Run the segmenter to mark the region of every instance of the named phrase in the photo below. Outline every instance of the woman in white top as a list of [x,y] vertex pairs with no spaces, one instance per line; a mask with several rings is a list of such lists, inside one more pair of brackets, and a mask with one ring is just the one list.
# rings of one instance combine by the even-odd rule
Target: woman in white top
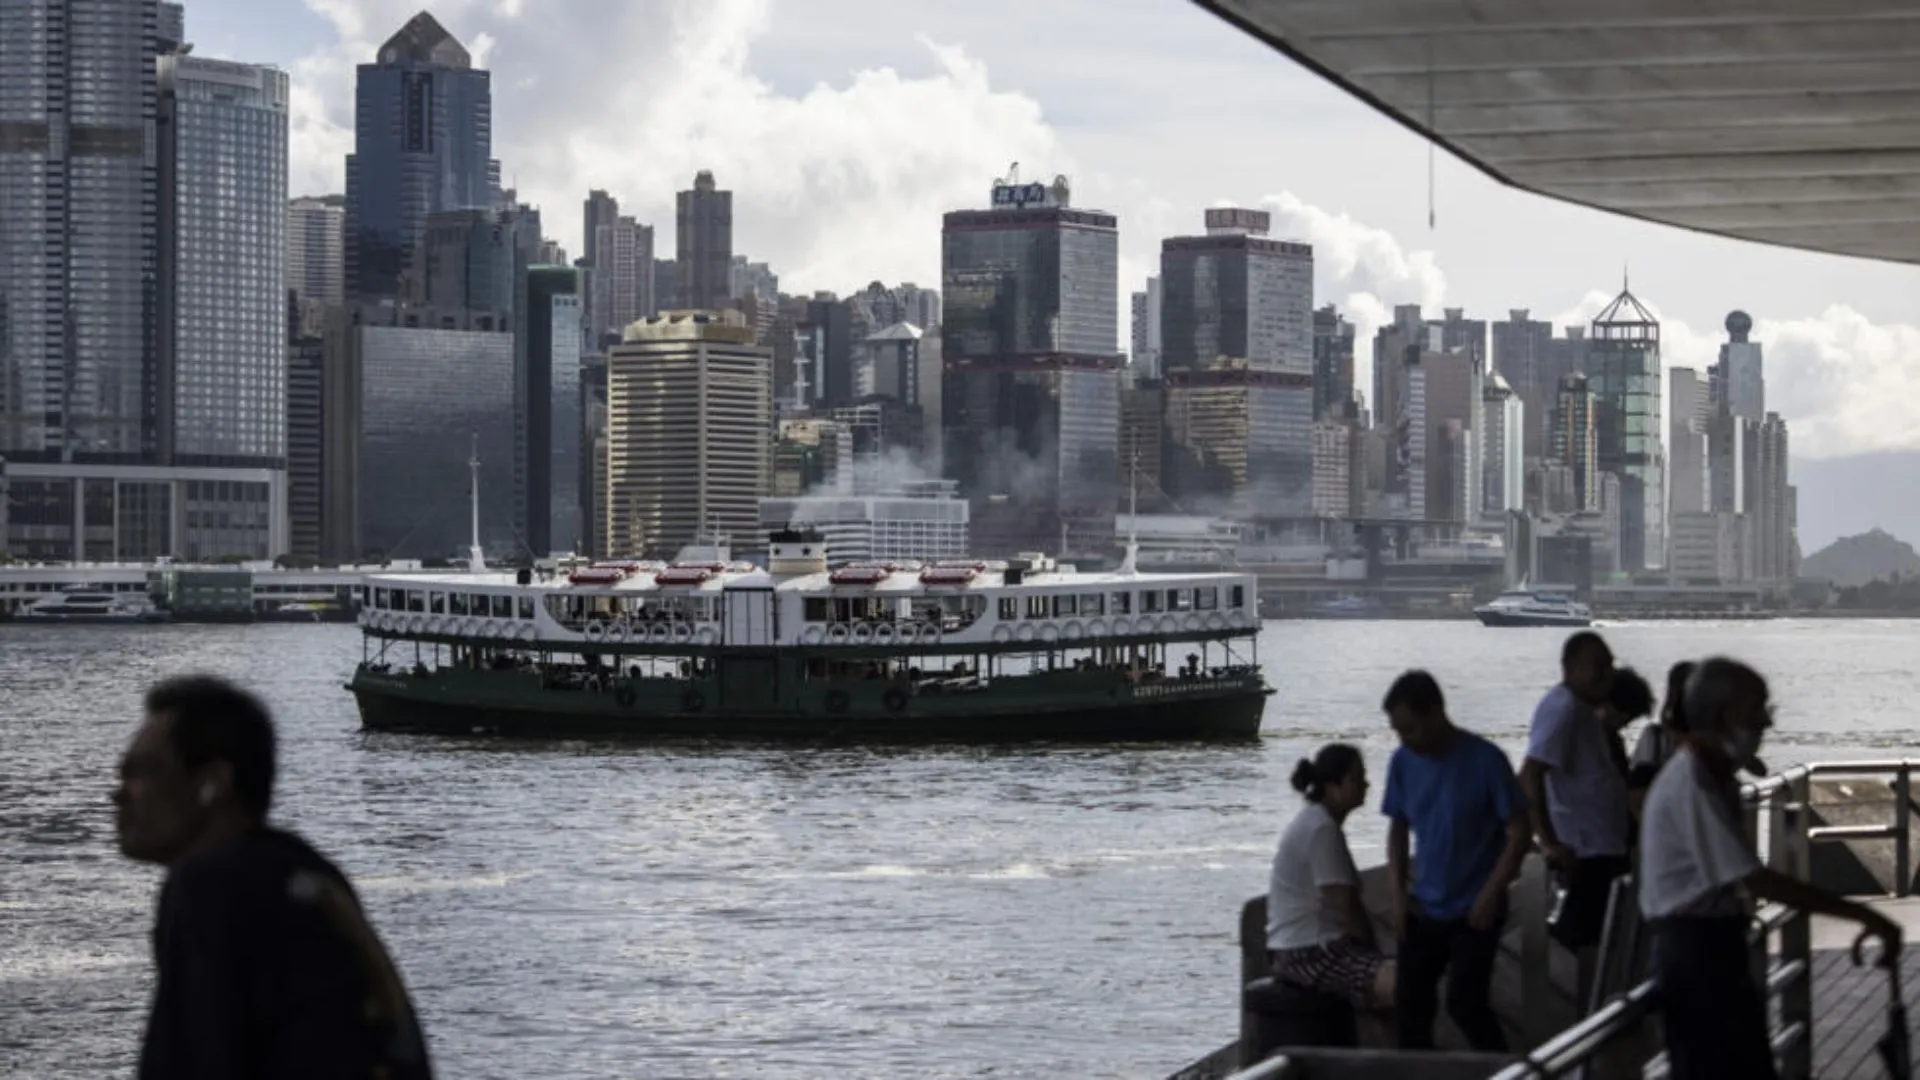
[[1342,829],[1345,818],[1363,803],[1369,788],[1360,751],[1347,744],[1328,744],[1312,759],[1301,759],[1291,783],[1308,801],[1282,834],[1272,866],[1268,899],[1267,939],[1273,971],[1284,982],[1346,998],[1362,1008],[1386,1008],[1393,1002],[1393,966],[1378,949],[1371,920],[1362,905],[1357,871]]

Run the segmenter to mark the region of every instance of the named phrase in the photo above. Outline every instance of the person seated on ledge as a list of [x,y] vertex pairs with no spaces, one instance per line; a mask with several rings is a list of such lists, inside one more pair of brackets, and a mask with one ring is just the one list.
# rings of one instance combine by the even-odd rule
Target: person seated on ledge
[[1337,743],[1324,746],[1313,759],[1301,759],[1291,781],[1307,802],[1281,835],[1270,875],[1267,933],[1269,954],[1275,976],[1284,982],[1344,998],[1364,1009],[1387,1009],[1393,1002],[1394,965],[1379,950],[1371,921],[1361,901],[1359,876],[1341,826],[1351,812],[1363,804],[1369,787],[1360,751],[1350,745]]

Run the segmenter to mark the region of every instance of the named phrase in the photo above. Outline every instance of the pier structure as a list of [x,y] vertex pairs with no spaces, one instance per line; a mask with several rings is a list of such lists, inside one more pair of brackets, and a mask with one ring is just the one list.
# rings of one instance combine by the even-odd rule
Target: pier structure
[[[1391,1050],[1391,1030],[1382,1018],[1358,1016],[1349,1031],[1320,1019],[1275,1018],[1265,950],[1265,896],[1254,897],[1240,911],[1240,1037],[1174,1074],[1171,1080],[1357,1080],[1418,1075],[1425,1080],[1548,1080],[1567,1076],[1595,1080],[1668,1075],[1658,1032],[1657,988],[1647,974],[1647,938],[1630,881],[1617,883],[1591,985],[1581,994],[1574,957],[1550,941],[1545,927],[1553,896],[1543,861],[1534,853],[1513,886],[1509,913],[1491,998],[1515,1051],[1509,1055],[1470,1054],[1442,1012],[1436,1034],[1442,1053]],[[1796,767],[1743,787],[1745,826],[1767,864],[1776,870],[1865,901],[1900,924],[1909,943],[1920,933],[1912,784],[1920,759],[1824,762]],[[1856,926],[1765,904],[1752,919],[1752,963],[1768,998],[1773,1048],[1781,1080],[1868,1080],[1886,1075],[1877,1048],[1888,1022],[1890,997],[1885,970],[1855,965],[1850,952]],[[1362,872],[1362,895],[1387,948],[1393,948],[1384,866]],[[1899,959],[1908,1017],[1920,1016],[1920,945],[1908,944]]]

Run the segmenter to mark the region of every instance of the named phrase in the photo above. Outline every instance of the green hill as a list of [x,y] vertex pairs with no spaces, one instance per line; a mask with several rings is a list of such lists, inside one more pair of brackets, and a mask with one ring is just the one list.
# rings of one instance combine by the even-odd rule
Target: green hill
[[1866,533],[1843,538],[1803,559],[1800,571],[1801,578],[1827,580],[1840,587],[1862,586],[1876,580],[1920,577],[1920,555],[1912,546],[1878,528]]

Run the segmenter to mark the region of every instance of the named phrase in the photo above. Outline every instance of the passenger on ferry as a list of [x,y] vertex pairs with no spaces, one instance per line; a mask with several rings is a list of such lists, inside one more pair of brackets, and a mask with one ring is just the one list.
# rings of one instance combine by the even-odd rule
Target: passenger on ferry
[[427,1080],[431,1073],[424,1040],[400,976],[365,916],[350,884],[337,868],[298,837],[267,824],[275,772],[275,738],[269,714],[256,697],[216,678],[190,677],[162,682],[147,693],[145,718],[122,760],[115,801],[119,847],[126,857],[166,867],[153,938],[157,979],[137,1073],[139,1080],[230,1080],[330,1076]]
[[1274,974],[1285,982],[1345,998],[1363,1009],[1387,1008],[1393,1003],[1393,967],[1379,949],[1371,919],[1362,904],[1359,876],[1343,832],[1344,820],[1364,802],[1369,787],[1360,751],[1349,745],[1336,743],[1323,747],[1314,758],[1299,761],[1291,781],[1307,802],[1281,835],[1271,870],[1267,909],[1267,941]]
[[1615,674],[1612,653],[1598,634],[1584,631],[1571,636],[1562,648],[1562,681],[1550,690],[1535,710],[1520,780],[1527,797],[1533,827],[1540,848],[1566,890],[1549,930],[1562,946],[1577,953],[1599,944],[1613,881],[1629,871],[1628,852],[1632,823],[1624,775],[1609,749],[1610,733],[1599,711],[1609,700]]
[[1654,975],[1660,987],[1669,1074],[1675,1080],[1728,1077],[1768,1080],[1776,1075],[1769,1039],[1766,1000],[1750,968],[1748,897],[1857,923],[1864,929],[1854,943],[1855,957],[1868,937],[1880,939],[1882,963],[1899,962],[1902,930],[1885,915],[1762,865],[1741,827],[1737,764],[1751,760],[1773,719],[1767,684],[1753,668],[1727,658],[1704,660],[1687,680],[1684,701],[1687,734],[1647,791],[1641,834],[1639,903],[1653,931]]
[[1668,672],[1666,694],[1656,722],[1643,729],[1636,741],[1629,758],[1628,787],[1629,799],[1637,821],[1640,817],[1647,790],[1660,770],[1678,747],[1685,734],[1683,706],[1685,684],[1697,666],[1693,661],[1682,661],[1672,665]]
[[1474,1050],[1500,1052],[1507,1041],[1489,999],[1494,960],[1507,911],[1507,893],[1528,850],[1527,806],[1507,756],[1487,740],[1452,724],[1438,683],[1425,671],[1408,671],[1394,682],[1382,704],[1401,743],[1390,760],[1382,809],[1389,820],[1388,869],[1399,939],[1394,993],[1398,1043],[1402,1049],[1431,1049],[1439,981],[1447,977],[1448,1013]]

